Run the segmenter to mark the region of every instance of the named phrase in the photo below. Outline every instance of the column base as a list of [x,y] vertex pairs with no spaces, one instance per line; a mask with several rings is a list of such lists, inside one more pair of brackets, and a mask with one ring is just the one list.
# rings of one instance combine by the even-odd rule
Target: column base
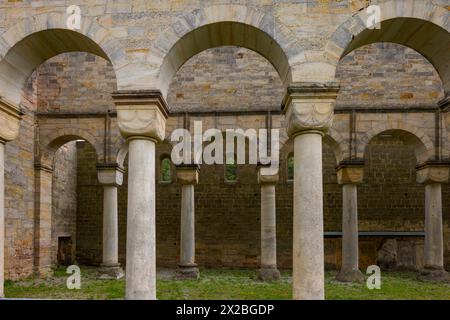
[[124,277],[125,275],[124,271],[123,270],[119,264],[116,265],[103,265],[99,268],[97,276],[97,279],[104,280],[118,280]]
[[35,275],[39,278],[46,278],[52,276],[53,274],[54,273],[52,268],[50,267],[42,267],[35,269]]
[[194,265],[179,265],[179,267],[176,273],[176,279],[179,280],[198,280],[200,276],[200,274],[199,269],[198,269],[196,264],[192,264]]
[[258,280],[266,282],[274,282],[279,281],[281,277],[280,274],[279,270],[275,267],[270,267],[272,268],[261,268],[257,270],[256,275]]
[[426,268],[420,270],[420,272],[418,276],[418,279],[425,282],[440,283],[450,283],[450,275],[447,271],[440,267],[424,267]]
[[361,283],[365,281],[365,277],[359,269],[353,269],[341,268],[335,279],[340,282],[353,283]]

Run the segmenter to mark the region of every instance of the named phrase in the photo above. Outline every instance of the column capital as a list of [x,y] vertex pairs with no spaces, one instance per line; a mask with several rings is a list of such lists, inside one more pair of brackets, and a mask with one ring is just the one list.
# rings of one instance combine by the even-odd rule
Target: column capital
[[450,162],[446,161],[429,161],[416,167],[416,171],[417,175],[416,179],[417,183],[425,184],[436,183],[447,183],[449,179],[450,166]]
[[121,90],[113,93],[113,97],[117,110],[118,125],[121,133],[124,138],[146,138],[158,141],[164,140],[166,119],[168,118],[168,108],[163,96],[159,90],[137,90],[131,91]]
[[20,123],[23,113],[19,107],[8,101],[4,98],[0,96],[0,143],[5,143],[12,140],[16,139],[19,133]]
[[339,85],[333,82],[331,83],[301,83],[293,85],[287,88],[287,93],[283,101],[283,112],[286,116],[287,124],[287,132],[290,137],[307,132],[316,132],[323,135],[332,125],[334,110],[334,105],[339,89]]
[[364,160],[345,160],[340,162],[336,169],[338,183],[342,185],[345,184],[359,184],[363,182],[364,170]]
[[258,165],[257,172],[258,170],[258,183],[261,184],[276,184],[279,180],[279,169],[277,168],[273,168],[269,166]]
[[177,180],[180,184],[185,185],[198,184],[199,174],[199,166],[194,164],[192,165],[182,165],[176,166],[176,170]]
[[118,164],[112,163],[103,163],[101,164],[97,164],[98,178],[100,184],[104,185],[117,186],[121,186],[123,183],[123,177],[124,169],[119,166]]

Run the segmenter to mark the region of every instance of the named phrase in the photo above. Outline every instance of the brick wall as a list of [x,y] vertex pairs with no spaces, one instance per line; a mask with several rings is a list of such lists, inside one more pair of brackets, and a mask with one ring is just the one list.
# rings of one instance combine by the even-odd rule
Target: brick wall
[[69,142],[61,147],[55,154],[53,176],[52,186],[53,190],[52,196],[53,198],[52,207],[52,263],[57,264],[58,240],[61,237],[70,237],[72,244],[72,257],[74,257],[76,245],[76,228],[77,206],[77,155],[76,142]]
[[102,229],[103,195],[103,190],[98,181],[96,167],[97,161],[95,149],[88,142],[77,142],[77,211],[76,222],[77,226],[76,233],[77,244],[76,249],[76,258],[78,263],[83,264],[97,264],[101,263],[102,257]]
[[365,46],[354,51],[343,58],[338,65],[337,76],[342,87],[337,100],[337,106],[372,106],[392,107],[409,105],[434,106],[440,100],[444,98],[441,81],[435,69],[425,58],[415,51],[404,46],[390,43],[378,43]]
[[182,66],[175,76],[169,91],[168,102],[171,111],[177,112],[196,111],[226,111],[267,110],[279,110],[284,93],[281,81],[275,69],[265,58],[250,50],[243,48],[229,46],[206,50],[192,58]]

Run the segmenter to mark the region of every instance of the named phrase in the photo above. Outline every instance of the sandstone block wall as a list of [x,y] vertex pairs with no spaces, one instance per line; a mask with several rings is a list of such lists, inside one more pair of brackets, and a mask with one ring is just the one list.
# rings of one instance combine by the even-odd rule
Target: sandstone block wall
[[[366,6],[368,1],[256,1],[252,0],[224,1],[195,0],[185,1],[104,0],[79,2],[85,19],[92,23],[91,36],[103,44],[113,63],[90,54],[76,52],[57,56],[40,66],[27,82],[22,95],[22,107],[25,113],[19,138],[6,146],[6,277],[13,279],[32,273],[35,209],[34,162],[53,161],[55,150],[69,141],[84,139],[87,143],[78,143],[77,148],[58,152],[54,178],[53,225],[53,250],[57,234],[75,234],[76,256],[80,263],[99,263],[101,258],[101,228],[102,190],[97,181],[95,163],[114,161],[123,141],[119,134],[110,93],[117,89],[117,84],[155,85],[153,76],[159,72],[161,57],[175,40],[197,23],[219,16],[261,17],[259,27],[273,36],[292,59],[308,77],[308,70],[301,59],[319,59],[332,33],[353,14]],[[324,203],[326,232],[340,230],[341,194],[334,172],[336,150],[344,157],[351,156],[366,159],[365,183],[359,188],[361,230],[419,231],[423,229],[423,187],[415,184],[414,167],[417,162],[434,155],[436,120],[434,111],[399,112],[393,108],[432,107],[443,97],[442,83],[432,65],[413,50],[395,44],[374,44],[358,49],[339,62],[338,75],[342,88],[337,104],[338,113],[324,149]],[[169,89],[168,101],[172,112],[209,111],[277,110],[284,93],[276,70],[268,61],[248,49],[224,47],[205,51],[194,57],[178,70]],[[239,166],[237,184],[224,183],[222,166],[203,167],[197,194],[197,242],[198,260],[201,265],[255,266],[258,261],[259,233],[259,188],[253,166]],[[66,2],[44,0],[40,1],[4,1],[0,3],[0,33],[11,42],[40,25],[58,25],[65,14]],[[157,251],[159,265],[175,265],[178,257],[180,196],[179,185],[174,181],[168,184],[157,183]],[[292,184],[286,180],[286,160],[293,148],[288,142],[282,150],[281,180],[277,186],[278,230],[278,258],[282,267],[290,267],[292,239]],[[190,119],[203,119],[211,126],[221,127],[244,125],[264,127],[265,115],[195,116]],[[123,263],[125,257],[126,183],[119,190],[120,256]],[[443,193],[446,264],[450,264],[450,187],[444,186]],[[363,265],[373,262],[383,240],[364,238],[361,243]],[[331,238],[326,240],[327,266],[339,264],[339,241]],[[449,135],[450,117],[447,113],[443,118],[442,139],[444,157],[450,153]],[[354,112],[354,142],[349,139],[353,111],[341,109],[378,108],[375,112]],[[284,143],[286,139],[284,116],[275,114],[273,125],[280,128]],[[184,120],[179,116],[168,119],[168,130],[181,126]],[[420,239],[398,240],[408,242],[409,251],[420,250]],[[447,0],[433,0],[429,3],[449,9]],[[169,152],[169,145],[158,146],[158,158]],[[32,24],[21,23],[31,17],[36,18]],[[305,49],[305,57],[296,56],[301,48]],[[406,10],[400,3],[414,3],[399,0],[399,11]],[[408,130],[416,139],[398,132]],[[0,40],[2,54],[7,46]],[[390,129],[398,131],[376,135]],[[76,185],[76,219],[75,213],[75,181]],[[389,113],[378,109],[392,109]],[[382,0],[370,3],[386,3]]]

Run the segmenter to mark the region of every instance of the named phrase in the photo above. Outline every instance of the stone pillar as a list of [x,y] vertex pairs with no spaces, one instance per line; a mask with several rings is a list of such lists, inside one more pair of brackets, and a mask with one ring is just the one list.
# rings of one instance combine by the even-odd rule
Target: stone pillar
[[117,109],[118,125],[122,135],[129,143],[128,174],[128,200],[127,223],[126,272],[126,299],[133,300],[156,300],[155,208],[155,146],[158,141],[162,141],[165,136],[165,123],[168,115],[165,101],[159,91],[117,91],[113,95]]
[[293,299],[319,300],[324,299],[324,261],[323,216],[322,171],[322,137],[332,124],[334,107],[339,87],[334,83],[320,84],[311,83],[293,86],[289,87],[283,103],[286,116],[288,134],[294,141],[294,191],[293,198],[294,202],[293,223]]
[[450,281],[450,276],[444,269],[444,254],[442,216],[442,202],[441,183],[448,183],[449,175],[449,164],[441,162],[429,162],[417,167],[417,182],[425,185],[425,233],[424,256],[424,268],[420,271],[419,279],[434,282],[446,282]]
[[52,261],[51,257],[52,249],[51,247],[52,243],[52,188],[53,168],[49,165],[37,163],[35,165],[35,200],[34,235],[34,270],[37,276],[42,277],[48,276],[52,271],[51,267]]
[[277,268],[276,232],[276,197],[275,186],[279,179],[278,172],[278,168],[264,167],[258,167],[258,182],[261,186],[261,253],[260,268],[257,272],[257,279],[264,281],[278,281],[280,278],[280,273]]
[[113,279],[117,280],[123,277],[124,273],[118,261],[118,186],[121,186],[123,182],[123,169],[116,164],[97,164],[99,182],[103,185],[103,257],[102,264],[97,275],[99,279],[109,280]]
[[177,167],[177,180],[182,186],[181,220],[180,251],[180,260],[178,272],[178,277],[182,279],[199,279],[199,271],[195,262],[195,204],[194,187],[198,182],[198,175],[199,173],[197,165],[183,165]]
[[366,279],[359,269],[358,227],[357,188],[357,184],[361,183],[363,179],[363,163],[360,161],[342,162],[337,168],[337,174],[338,182],[342,187],[343,202],[342,229],[342,263],[340,271],[335,279],[342,282],[362,282]]
[[19,108],[0,97],[0,298],[4,297],[4,263],[5,231],[5,178],[4,176],[5,172],[5,144],[9,141],[16,139],[19,133],[20,122],[22,114]]

